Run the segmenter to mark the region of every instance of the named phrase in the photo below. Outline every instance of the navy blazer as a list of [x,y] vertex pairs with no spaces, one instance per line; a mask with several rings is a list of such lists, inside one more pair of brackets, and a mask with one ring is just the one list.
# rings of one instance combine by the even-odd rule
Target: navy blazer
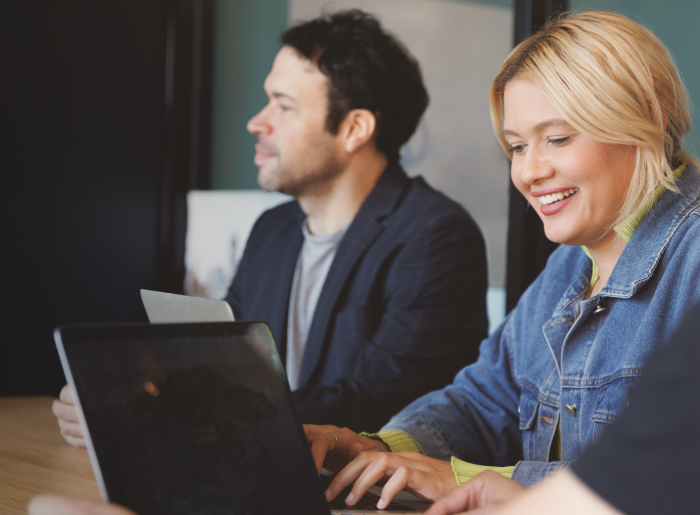
[[[300,375],[299,389],[292,393],[303,423],[331,424],[359,431],[376,431],[394,414],[419,396],[449,384],[461,368],[477,359],[480,341],[487,336],[486,294],[487,280],[485,245],[477,225],[462,207],[430,187],[421,177],[409,179],[398,164],[388,166],[350,225],[338,249],[328,273],[311,323]],[[303,239],[301,228],[305,216],[296,200],[266,211],[255,224],[227,298],[237,320],[265,320],[270,326],[283,364],[286,360],[287,314],[294,270]]]

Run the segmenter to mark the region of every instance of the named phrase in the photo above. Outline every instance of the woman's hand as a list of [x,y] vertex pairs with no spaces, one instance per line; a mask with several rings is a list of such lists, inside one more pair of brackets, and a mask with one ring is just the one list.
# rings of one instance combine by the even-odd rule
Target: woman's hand
[[528,489],[513,480],[508,479],[493,471],[487,470],[476,476],[431,507],[424,515],[451,515],[477,509],[504,503],[513,500]]
[[390,450],[382,441],[361,436],[346,428],[340,428],[328,425],[321,426],[313,425],[304,425],[305,432],[318,473],[324,468],[334,473],[338,472],[362,452],[366,450],[373,450],[379,452],[389,452]]
[[57,418],[61,434],[68,443],[76,447],[85,448],[86,445],[78,419],[77,410],[74,404],[69,386],[65,385],[61,390],[59,399],[53,401],[52,411]]
[[380,482],[385,482],[377,508],[384,509],[398,492],[407,490],[421,499],[434,501],[446,495],[458,486],[450,463],[425,456],[419,453],[405,451],[394,453],[367,451],[361,453],[336,476],[326,492],[326,496],[329,501],[333,499],[347,486],[355,482],[352,490],[344,502],[352,507],[371,486]]

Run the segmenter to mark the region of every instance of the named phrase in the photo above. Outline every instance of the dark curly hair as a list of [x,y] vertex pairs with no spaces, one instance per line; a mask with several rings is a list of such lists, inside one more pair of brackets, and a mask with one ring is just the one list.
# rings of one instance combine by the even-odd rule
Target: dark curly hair
[[329,80],[328,107],[326,130],[336,135],[340,125],[348,112],[354,109],[368,109],[377,117],[376,146],[391,162],[398,161],[400,148],[413,134],[429,100],[418,62],[397,38],[383,29],[377,19],[361,10],[354,9],[324,15],[313,20],[296,24],[285,31],[281,37],[281,43],[294,49],[297,53],[314,63]]

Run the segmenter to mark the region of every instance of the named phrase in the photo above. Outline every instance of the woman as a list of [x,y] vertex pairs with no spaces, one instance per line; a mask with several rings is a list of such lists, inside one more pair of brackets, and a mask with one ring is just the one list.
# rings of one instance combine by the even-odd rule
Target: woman
[[512,161],[511,179],[543,221],[547,238],[563,245],[552,254],[544,271],[523,295],[517,307],[482,345],[478,362],[460,371],[451,386],[420,398],[396,415],[378,435],[360,435],[330,426],[305,426],[317,466],[340,471],[326,493],[330,500],[355,480],[346,502],[352,506],[372,483],[387,480],[378,507],[383,508],[395,493],[406,487],[422,498],[436,500],[483,470],[492,469],[522,484],[531,485],[574,460],[626,406],[626,393],[648,354],[670,336],[687,308],[700,301],[700,179],[696,160],[683,149],[682,139],[692,128],[687,98],[674,63],[662,43],[648,30],[620,15],[593,11],[556,20],[519,45],[506,60],[490,91],[492,119],[497,137]]

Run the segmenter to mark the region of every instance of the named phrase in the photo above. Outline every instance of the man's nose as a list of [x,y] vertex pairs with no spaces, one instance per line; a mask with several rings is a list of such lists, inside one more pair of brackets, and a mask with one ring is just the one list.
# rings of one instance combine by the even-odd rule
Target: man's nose
[[269,134],[271,131],[271,126],[267,118],[266,112],[266,108],[264,108],[251,118],[248,122],[246,126],[247,130],[252,134],[256,135],[261,134]]

